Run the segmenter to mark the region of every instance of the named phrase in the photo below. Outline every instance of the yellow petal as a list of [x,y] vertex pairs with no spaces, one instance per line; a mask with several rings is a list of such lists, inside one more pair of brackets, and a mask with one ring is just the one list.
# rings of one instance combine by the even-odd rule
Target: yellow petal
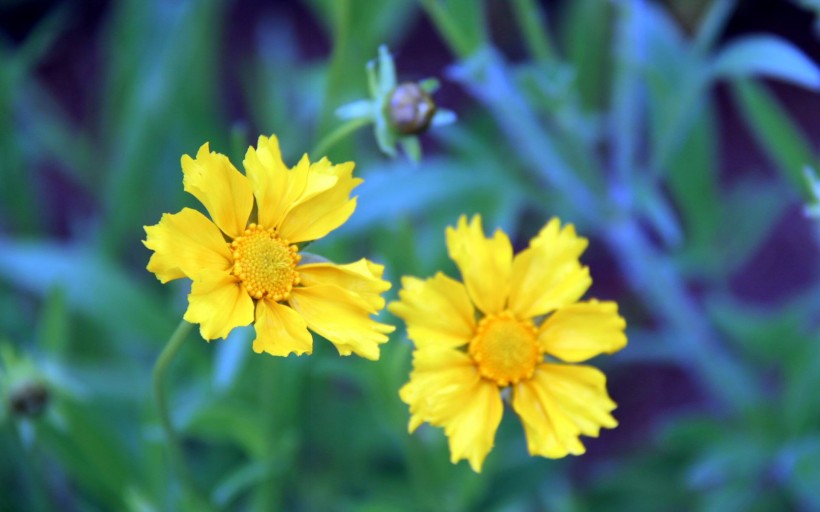
[[209,150],[209,144],[205,143],[200,148],[195,159],[187,155],[182,156],[181,162],[184,176],[183,180],[184,190],[195,196],[206,208],[217,226],[231,238],[235,238],[242,234],[247,224],[253,205],[253,195],[250,181],[232,165],[226,156]]
[[252,184],[258,207],[258,223],[263,226],[270,227],[278,226],[287,208],[298,196],[304,190],[306,173],[290,173],[282,159],[277,137],[273,134],[271,137],[259,136],[257,148],[249,147],[243,161],[245,171]]
[[309,286],[327,284],[334,285],[357,295],[368,303],[374,312],[384,308],[385,302],[381,294],[390,289],[391,283],[381,279],[385,266],[376,264],[365,259],[361,259],[356,262],[343,265],[339,265],[331,263],[319,263],[302,265],[297,268],[302,286]]
[[337,180],[335,176],[319,173],[310,173],[310,163],[306,156],[290,171],[282,160],[278,139],[273,135],[271,137],[259,136],[257,148],[250,147],[246,153],[243,165],[252,184],[258,207],[258,223],[266,227],[277,228],[281,225],[287,211],[297,204],[333,186]]
[[184,317],[186,321],[200,324],[200,332],[203,338],[207,340],[219,338],[226,338],[233,328],[248,325],[254,320],[254,307],[252,299],[242,287],[239,279],[231,274],[224,273],[202,275],[199,279],[194,279],[191,292],[188,297],[189,305]]
[[431,347],[447,347],[454,348],[467,344],[475,333],[475,311],[463,284],[441,273],[437,273],[433,278],[422,280],[412,277],[402,277],[402,289],[399,293],[400,301],[392,302],[388,310],[406,321],[408,336],[418,348]]
[[299,355],[312,353],[312,336],[307,329],[304,319],[290,307],[265,299],[257,301],[256,312],[256,318],[254,323],[256,338],[253,342],[253,350],[257,353],[266,352],[275,356],[287,356],[292,353]]
[[502,417],[503,407],[499,390],[497,386],[480,377],[472,361],[465,353],[450,349],[421,349],[414,352],[414,368],[409,381],[400,391],[400,398],[410,406],[411,417],[409,428],[411,432],[423,422],[427,422],[434,426],[444,427],[449,443],[452,463],[466,458],[474,471],[480,472],[484,460],[493,447],[495,434]]
[[334,344],[341,355],[345,356],[353,353],[371,360],[377,360],[380,354],[379,345],[388,341],[386,334],[395,330],[392,326],[379,323],[371,318],[369,314],[377,312],[365,300],[352,293],[333,285],[314,285],[316,286],[297,287],[292,290],[289,300],[290,305],[304,318],[309,328]]
[[158,224],[144,227],[147,237],[143,244],[154,252],[149,261],[147,269],[155,274],[159,280],[163,283],[186,276],[190,278],[202,272],[215,272],[226,271],[232,266],[232,259],[228,245],[219,229],[206,217],[198,211],[189,208],[185,208],[177,214],[164,214]]
[[281,224],[280,230],[281,236],[291,243],[297,243],[314,240],[321,238],[344,223],[352,214],[356,207],[356,198],[350,198],[350,192],[363,181],[352,176],[354,166],[352,162],[332,166],[324,159],[318,163],[310,165],[309,177],[333,177],[336,181],[332,187],[319,191],[320,187],[316,186],[311,189],[312,197],[306,199],[307,195],[301,198],[299,202],[287,212]]
[[512,257],[512,246],[506,234],[497,229],[492,238],[485,238],[482,227],[480,215],[475,215],[469,225],[465,216],[460,217],[456,228],[448,227],[446,231],[446,237],[449,254],[459,268],[468,292],[475,305],[486,314],[498,313],[505,309],[509,291],[509,281]]
[[559,459],[569,454],[578,455],[584,453],[585,449],[579,439],[580,434],[597,437],[601,427],[614,428],[618,424],[609,413],[616,407],[607,394],[604,374],[592,367],[543,363],[536,370],[532,378],[518,383],[513,392],[513,408],[520,417],[524,426],[530,454]]
[[529,248],[516,255],[512,267],[509,308],[520,318],[530,318],[545,314],[555,309],[577,301],[586,291],[591,284],[588,268],[581,265],[578,259],[587,246],[587,240],[577,236],[571,224],[561,229],[558,219],[553,218],[531,242]]
[[441,347],[433,347],[415,350],[413,354],[413,369],[410,380],[400,391],[400,398],[410,406],[411,418],[409,429],[410,434],[424,421],[436,426],[442,426],[443,419],[447,417],[453,401],[450,397],[452,392],[461,387],[472,387],[480,378],[473,361],[465,352]]
[[600,302],[593,300],[563,307],[552,314],[541,326],[538,339],[541,350],[568,362],[580,362],[602,353],[613,353],[623,348],[628,343],[624,331],[626,324],[624,319],[618,315],[618,308],[616,302]]

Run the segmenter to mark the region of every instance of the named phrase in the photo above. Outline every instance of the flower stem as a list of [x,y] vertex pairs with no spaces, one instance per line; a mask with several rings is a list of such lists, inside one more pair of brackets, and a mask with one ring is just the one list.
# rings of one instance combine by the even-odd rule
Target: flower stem
[[345,137],[371,122],[370,118],[363,117],[359,118],[351,119],[323,137],[316,145],[312,155],[312,159],[318,159],[326,155],[327,151]]
[[153,370],[153,387],[161,424],[167,438],[169,455],[172,468],[178,475],[189,500],[193,501],[199,509],[207,510],[211,508],[196,487],[185,462],[179,439],[173,426],[168,406],[168,402],[164,384],[166,374],[171,362],[182,346],[191,330],[192,325],[183,319],[173,333],[159,356]]
[[555,58],[555,52],[546,29],[547,25],[544,19],[544,12],[534,0],[515,0],[513,3],[514,13],[520,30],[523,35],[528,48],[534,59],[541,61],[546,61]]

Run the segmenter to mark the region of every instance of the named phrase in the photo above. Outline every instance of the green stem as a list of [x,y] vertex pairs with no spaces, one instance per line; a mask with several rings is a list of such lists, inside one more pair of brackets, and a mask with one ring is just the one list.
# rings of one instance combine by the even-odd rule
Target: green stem
[[326,133],[333,120],[333,108],[328,108],[328,105],[338,105],[338,100],[340,96],[348,69],[346,65],[349,59],[351,11],[352,6],[350,0],[338,0],[331,3],[335,10],[334,17],[332,54],[329,61],[322,112],[318,120],[317,129],[318,134]]
[[447,9],[438,0],[421,0],[421,4],[424,9],[437,28],[439,32],[443,37],[452,51],[460,58],[466,58],[474,51],[474,45],[470,40],[469,36],[459,25],[455,19]]
[[166,374],[172,361],[181,348],[192,328],[192,324],[182,320],[168,341],[156,362],[153,372],[153,387],[161,424],[167,438],[170,461],[173,469],[178,475],[189,499],[195,503],[198,509],[208,510],[211,508],[207,501],[200,494],[185,463],[180,441],[173,426],[168,406],[168,402],[164,384]]
[[[38,448],[39,438],[35,435],[33,445],[25,445],[21,430],[26,427],[19,423],[16,429],[13,421],[5,422],[18,438],[19,442],[13,449],[10,460],[23,460],[27,462],[19,465],[27,501],[32,510],[39,512],[49,510],[49,504],[50,498],[47,485],[44,478],[42,457]],[[34,428],[34,424],[25,420],[21,420],[28,423],[27,427]]]
[[362,118],[351,119],[323,137],[316,145],[312,155],[312,159],[318,159],[326,155],[327,152],[341,140],[348,135],[354,132],[360,128],[369,124],[373,121],[369,118],[362,117]]
[[739,0],[716,0],[711,6],[699,27],[694,42],[695,49],[702,54],[706,54],[719,36],[728,21]]
[[537,60],[542,61],[546,61],[555,57],[555,52],[546,29],[546,20],[543,19],[544,14],[534,0],[515,0],[513,3],[514,10],[517,22],[524,37],[530,53]]

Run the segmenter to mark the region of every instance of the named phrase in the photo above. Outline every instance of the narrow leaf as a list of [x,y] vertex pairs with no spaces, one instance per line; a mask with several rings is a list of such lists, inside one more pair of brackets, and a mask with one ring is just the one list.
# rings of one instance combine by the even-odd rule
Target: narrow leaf
[[744,38],[729,44],[718,54],[713,62],[713,72],[716,77],[731,78],[744,78],[752,76],[763,76],[780,79],[797,85],[816,90],[820,89],[820,70],[804,53],[787,41],[774,36],[764,35],[757,35]]

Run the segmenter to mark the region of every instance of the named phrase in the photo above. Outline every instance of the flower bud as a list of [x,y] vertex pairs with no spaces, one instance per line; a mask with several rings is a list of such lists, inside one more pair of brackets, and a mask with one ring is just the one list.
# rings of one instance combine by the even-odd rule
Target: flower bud
[[397,85],[390,96],[388,111],[390,122],[397,131],[403,135],[420,134],[425,132],[429,127],[436,111],[436,106],[430,95],[418,84],[413,82],[407,82]]
[[49,394],[48,390],[43,383],[34,381],[26,383],[11,392],[8,398],[8,405],[11,412],[16,415],[27,417],[34,417],[39,415],[43,410],[47,404],[49,399]]

